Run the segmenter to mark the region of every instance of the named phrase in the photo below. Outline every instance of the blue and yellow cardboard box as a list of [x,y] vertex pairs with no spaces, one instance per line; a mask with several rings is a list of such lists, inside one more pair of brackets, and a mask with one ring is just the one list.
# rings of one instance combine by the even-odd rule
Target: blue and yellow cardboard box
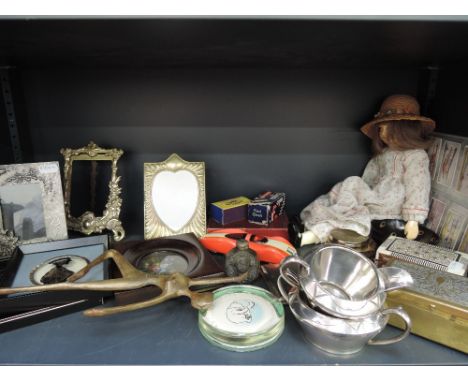
[[285,193],[268,191],[259,195],[252,200],[250,202],[248,206],[248,222],[261,225],[268,225],[284,212],[286,197]]
[[238,197],[212,203],[210,207],[211,217],[218,223],[224,225],[239,221],[247,218],[247,206],[251,200],[243,195]]

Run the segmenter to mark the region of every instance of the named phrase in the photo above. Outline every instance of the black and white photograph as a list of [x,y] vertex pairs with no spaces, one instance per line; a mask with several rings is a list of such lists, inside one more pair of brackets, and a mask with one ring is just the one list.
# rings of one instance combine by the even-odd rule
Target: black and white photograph
[[42,201],[42,192],[40,184],[24,184],[0,186],[0,204],[2,219],[3,229],[11,231],[21,240],[29,240],[46,237],[46,232],[44,216],[44,209]]

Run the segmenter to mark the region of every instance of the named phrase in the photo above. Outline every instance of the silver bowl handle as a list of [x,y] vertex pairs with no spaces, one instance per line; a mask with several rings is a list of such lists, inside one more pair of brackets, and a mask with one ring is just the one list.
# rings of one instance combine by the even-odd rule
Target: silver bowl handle
[[[299,314],[300,313],[296,311],[297,308],[294,303],[295,301],[299,296],[299,289],[297,288],[292,288],[287,295],[287,300],[290,310],[298,321],[306,321],[306,319]],[[302,310],[303,308],[303,304],[300,300],[299,303],[299,309]],[[280,282],[278,278],[278,283]]]
[[[282,261],[280,265],[279,270],[280,274],[277,280],[277,287],[285,301],[289,303],[291,297],[291,293],[294,292],[293,294],[298,294],[301,287],[301,283],[300,278],[301,268],[304,268],[307,272],[308,277],[310,273],[310,267],[307,262],[298,257],[294,256],[289,256]],[[291,265],[298,265],[300,266],[298,274],[291,269]],[[284,288],[286,283],[290,287],[291,287],[288,291]]]
[[284,289],[283,282],[284,279],[282,275],[279,275],[279,276],[277,280],[277,287],[281,295],[286,302],[289,303],[289,293]]
[[404,332],[399,335],[395,337],[387,339],[376,340],[372,339],[368,341],[368,345],[386,345],[396,343],[406,338],[410,332],[411,328],[411,320],[409,316],[406,312],[401,306],[396,308],[391,308],[381,311],[381,315],[387,315],[394,314],[400,317],[404,321],[405,325]]
[[280,274],[284,281],[292,287],[298,287],[300,284],[300,275],[292,271],[290,265],[295,264],[306,269],[308,275],[309,275],[310,269],[308,263],[298,257],[294,256],[287,256],[281,263],[279,268]]

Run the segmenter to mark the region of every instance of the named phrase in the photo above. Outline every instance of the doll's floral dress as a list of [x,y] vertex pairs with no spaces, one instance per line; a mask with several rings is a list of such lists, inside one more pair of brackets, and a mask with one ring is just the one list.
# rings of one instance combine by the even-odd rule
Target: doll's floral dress
[[429,159],[427,153],[421,149],[398,151],[388,149],[369,161],[363,173],[362,177],[352,176],[335,185],[328,194],[321,196],[304,208],[300,215],[306,229],[313,232],[322,242],[328,239],[331,231],[335,228],[349,229],[365,236],[369,235],[371,220],[394,219],[413,220],[423,224],[428,214],[431,183],[429,169]]

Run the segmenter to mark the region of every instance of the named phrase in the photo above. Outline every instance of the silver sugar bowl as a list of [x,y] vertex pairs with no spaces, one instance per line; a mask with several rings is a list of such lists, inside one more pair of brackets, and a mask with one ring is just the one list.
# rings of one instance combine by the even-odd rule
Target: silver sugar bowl
[[[365,345],[386,345],[398,342],[406,338],[410,331],[411,327],[411,322],[407,313],[401,308],[384,309],[373,314],[358,320],[354,319],[353,320],[334,317],[311,307],[304,301],[296,288],[295,292],[290,293],[288,300],[291,311],[301,326],[307,340],[314,345],[322,350],[338,355],[347,355],[356,353],[363,349]],[[397,336],[389,339],[373,339],[386,327],[390,314],[398,315],[405,322],[405,330]]]

